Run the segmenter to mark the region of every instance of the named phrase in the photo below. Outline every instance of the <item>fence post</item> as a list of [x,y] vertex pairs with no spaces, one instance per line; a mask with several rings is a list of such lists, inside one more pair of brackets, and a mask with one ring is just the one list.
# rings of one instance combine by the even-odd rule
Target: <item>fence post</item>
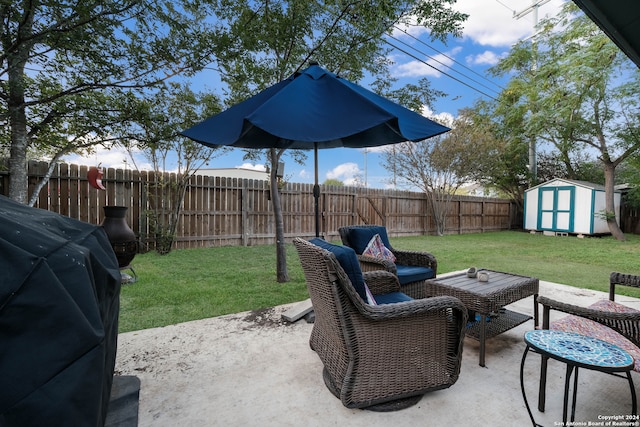
[[[459,197],[457,201],[458,207],[458,234],[462,234],[463,226],[463,221],[462,206],[462,202]],[[446,234],[446,230],[445,228],[445,232]]]
[[241,193],[241,219],[240,230],[241,236],[242,246],[248,246],[248,240],[249,234],[247,229],[248,217],[248,213],[247,211],[249,206],[248,195],[249,191],[247,191],[248,180],[242,180],[242,184],[240,189]]

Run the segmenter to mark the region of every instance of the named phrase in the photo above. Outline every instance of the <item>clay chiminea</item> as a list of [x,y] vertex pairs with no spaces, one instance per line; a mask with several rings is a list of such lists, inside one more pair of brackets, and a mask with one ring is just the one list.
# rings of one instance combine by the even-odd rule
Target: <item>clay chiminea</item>
[[138,242],[135,234],[127,223],[125,218],[128,208],[125,206],[104,206],[103,208],[105,215],[102,225],[108,237],[116,256],[120,268],[127,267],[136,255],[138,250]]

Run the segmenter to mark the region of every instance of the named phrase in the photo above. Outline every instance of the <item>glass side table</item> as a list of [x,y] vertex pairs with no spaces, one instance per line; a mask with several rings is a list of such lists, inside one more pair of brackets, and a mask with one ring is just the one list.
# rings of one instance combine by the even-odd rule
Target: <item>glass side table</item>
[[[551,358],[566,364],[566,369],[563,410],[563,425],[567,425],[567,416],[570,382],[571,374],[574,378],[572,398],[571,421],[575,421],[575,413],[578,379],[578,368],[584,368],[607,373],[627,379],[630,387],[632,400],[632,414],[637,415],[636,394],[631,375],[634,365],[634,360],[628,353],[619,347],[604,341],[574,333],[552,330],[537,330],[526,332],[524,336],[526,347],[521,361],[520,374],[521,389],[527,410],[534,426],[539,426],[535,421],[526,396],[524,385],[524,366],[527,355],[530,350],[541,355],[544,363],[546,358]],[[540,393],[543,397],[547,379],[541,375],[540,382]],[[542,403],[539,410],[544,411],[544,403]],[[619,373],[625,373],[624,377]]]

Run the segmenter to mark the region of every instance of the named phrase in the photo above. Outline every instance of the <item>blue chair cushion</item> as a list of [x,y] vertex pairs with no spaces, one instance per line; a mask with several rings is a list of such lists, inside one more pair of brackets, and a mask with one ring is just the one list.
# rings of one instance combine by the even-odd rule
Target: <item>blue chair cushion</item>
[[365,284],[360,266],[359,261],[355,252],[352,248],[345,246],[340,246],[332,244],[320,238],[315,238],[310,240],[310,243],[329,251],[333,253],[341,266],[349,278],[356,291],[363,300],[367,301],[365,286]]
[[378,305],[383,304],[387,304],[401,302],[411,301],[414,299],[401,292],[392,292],[385,294],[378,294],[374,296],[375,300]]
[[418,266],[396,265],[397,271],[397,276],[401,286],[412,282],[430,279],[436,276],[434,274],[433,269],[428,267]]
[[349,230],[348,238],[349,244],[356,252],[358,254],[362,254],[368,244],[375,235],[379,234],[383,243],[387,248],[391,248],[390,242],[387,234],[386,227],[382,226],[372,226],[374,227],[358,228],[353,228]]

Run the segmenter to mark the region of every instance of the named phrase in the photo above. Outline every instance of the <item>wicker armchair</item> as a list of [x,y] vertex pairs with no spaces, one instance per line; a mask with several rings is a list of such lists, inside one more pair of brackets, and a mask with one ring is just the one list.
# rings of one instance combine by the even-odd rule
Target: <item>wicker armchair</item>
[[[540,295],[537,300],[543,307],[543,329],[554,329],[577,333],[606,341],[616,345],[627,351],[635,360],[634,370],[640,372],[640,312],[634,309],[615,302],[615,289],[616,285],[640,287],[640,276],[612,272],[610,276],[609,300],[601,300],[588,307],[582,307],[553,300]],[[545,395],[544,391],[546,380],[547,360],[543,357],[539,399],[539,410],[544,411],[545,401]],[[570,314],[569,315],[550,323],[550,313],[551,309]]]
[[[349,408],[364,408],[381,411],[401,409],[417,403],[425,392],[451,387],[458,379],[462,354],[464,333],[467,316],[465,306],[455,297],[438,297],[387,304],[373,305],[365,303],[354,287],[334,253],[296,237],[294,243],[300,258],[310,296],[316,316],[309,344],[324,364],[323,376],[326,387]],[[380,270],[362,274],[373,295],[399,291],[399,284],[395,276],[384,270]],[[357,259],[353,253],[353,263],[359,268]]]
[[[390,245],[386,229],[382,226],[372,225],[353,225],[339,228],[339,232],[343,245],[351,247],[356,251],[363,271],[367,271],[384,269],[397,275],[403,292],[414,298],[424,298],[430,296],[425,294],[424,281],[435,277],[437,273],[437,261],[434,255],[428,252],[408,251],[397,250]],[[361,255],[369,240],[376,234],[380,234],[384,245],[391,250],[396,258],[395,263],[385,260]]]

